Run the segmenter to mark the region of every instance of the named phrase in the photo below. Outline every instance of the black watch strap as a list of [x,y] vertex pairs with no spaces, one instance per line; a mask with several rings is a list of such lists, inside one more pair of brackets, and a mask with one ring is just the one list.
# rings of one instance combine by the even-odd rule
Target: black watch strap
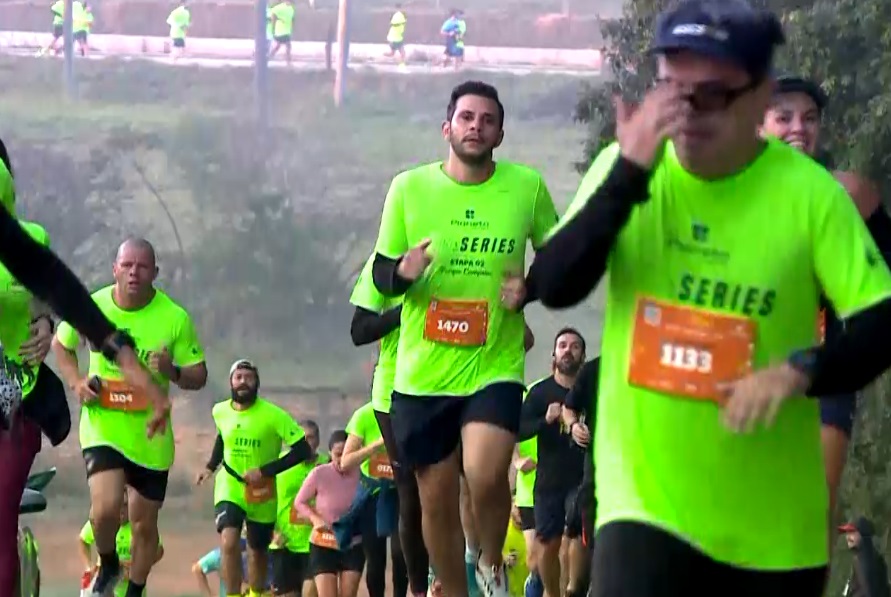
[[124,331],[118,330],[109,337],[102,346],[100,351],[104,358],[115,363],[119,352],[123,347],[128,347],[135,350],[136,346],[134,339]]
[[42,319],[45,319],[49,323],[50,327],[50,332],[55,334],[55,322],[53,318],[50,314],[42,314],[32,319],[31,323],[33,324],[37,322]]

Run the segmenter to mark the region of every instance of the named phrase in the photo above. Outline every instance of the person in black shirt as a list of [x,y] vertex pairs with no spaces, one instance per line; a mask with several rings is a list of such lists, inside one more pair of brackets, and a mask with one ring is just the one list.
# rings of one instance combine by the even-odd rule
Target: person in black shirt
[[584,453],[569,440],[568,431],[562,424],[562,407],[567,394],[573,386],[585,357],[585,340],[578,331],[572,328],[562,328],[555,337],[553,357],[553,375],[532,386],[529,390],[523,406],[518,442],[537,435],[537,472],[533,491],[534,499],[535,536],[538,568],[548,597],[559,597],[561,593],[560,549],[565,532],[567,511],[571,506],[582,476]]
[[575,384],[566,397],[563,408],[562,415],[564,425],[569,431],[576,448],[585,453],[582,478],[573,506],[567,516],[567,537],[581,537],[581,549],[575,549],[576,542],[570,543],[568,584],[566,593],[568,597],[585,594],[589,581],[589,557],[594,545],[594,517],[596,509],[593,452],[593,434],[596,417],[596,404],[599,384],[600,360],[599,356],[586,363],[581,369]]

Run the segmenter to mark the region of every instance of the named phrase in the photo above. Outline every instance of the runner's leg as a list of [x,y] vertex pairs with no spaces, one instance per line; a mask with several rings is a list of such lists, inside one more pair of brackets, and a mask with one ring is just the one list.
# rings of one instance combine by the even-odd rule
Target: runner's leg
[[475,520],[478,526],[481,560],[478,570],[502,565],[502,551],[506,535],[512,503],[508,474],[519,426],[524,387],[517,383],[495,383],[466,399],[461,437],[464,472],[470,492]]
[[217,531],[220,535],[221,551],[221,566],[220,575],[226,588],[226,595],[241,594],[242,581],[241,530],[246,520],[246,514],[242,508],[232,502],[222,501],[215,505],[215,519]]
[[0,456],[4,463],[4,486],[0,494],[0,595],[17,595],[16,589],[20,566],[18,556],[17,539],[20,502],[30,470],[41,444],[41,432],[36,424],[22,416],[18,416],[8,431],[0,432]]
[[395,534],[390,537],[390,553],[391,557],[393,597],[407,597],[409,588],[407,570],[398,535]]
[[248,567],[248,582],[251,589],[258,594],[262,593],[267,582],[268,564],[268,547],[273,537],[274,523],[259,523],[247,519],[246,524]]
[[422,518],[420,500],[416,478],[402,463],[400,459],[389,413],[374,411],[393,468],[399,503],[399,544],[405,563],[410,588],[413,595],[427,595],[428,581],[429,557],[422,532]]
[[129,580],[128,597],[132,595],[138,597],[143,594],[150,570],[157,561],[159,544],[158,515],[163,502],[149,499],[141,495],[135,488],[131,487],[129,491],[128,506],[132,532],[132,561]]
[[458,449],[461,433],[461,422],[466,399],[454,397],[430,397],[406,396],[394,391],[391,412],[391,421],[398,452],[406,468],[415,471],[420,498],[423,534],[432,565],[442,583],[444,593],[450,597],[467,597],[468,591],[463,555],[464,551],[463,538],[454,530],[460,528],[459,487],[460,470]]
[[120,525],[120,516],[126,484],[126,469],[128,462],[118,451],[106,446],[97,446],[83,450],[91,502],[90,520],[101,565],[94,584],[94,594],[102,594],[109,586],[113,586],[120,574],[120,568],[116,548],[116,538]]
[[537,557],[538,570],[545,588],[545,594],[549,597],[561,597],[561,569],[560,554],[565,525],[566,514],[565,507],[566,498],[564,493],[558,490],[539,490],[534,492],[534,504],[536,543],[535,549]]
[[339,597],[356,597],[358,593],[363,569],[365,565],[365,556],[361,545],[356,545],[347,550],[342,556],[342,571],[340,574],[340,592]]
[[386,589],[387,552],[387,538],[377,536],[375,512],[376,508],[374,500],[370,500],[365,510],[362,514],[362,547],[364,551],[366,561],[365,580],[367,591],[369,597],[385,597]]

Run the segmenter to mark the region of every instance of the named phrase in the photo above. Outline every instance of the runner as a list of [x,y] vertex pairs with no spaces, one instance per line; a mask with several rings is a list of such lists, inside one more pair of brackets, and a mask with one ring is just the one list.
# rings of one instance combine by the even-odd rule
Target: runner
[[64,36],[64,20],[65,0],[57,0],[51,5],[50,10],[53,16],[52,23],[52,27],[53,39],[47,47],[42,49],[38,53],[38,57],[52,50],[55,55],[59,55],[60,49],[58,48],[59,40],[63,40]]
[[[119,528],[119,514],[125,491],[129,487],[129,518],[133,522],[134,556],[130,574],[130,597],[141,595],[153,561],[158,540],[157,519],[166,494],[169,470],[174,461],[174,437],[169,426],[155,439],[148,439],[143,430],[149,418],[149,403],[144,393],[122,382],[120,372],[103,354],[91,348],[87,376],[82,375],[76,352],[81,337],[69,324],[63,322],[56,333],[53,349],[62,378],[81,403],[80,435],[91,498],[91,519],[102,564],[92,590],[97,597],[117,582],[119,573],[118,560],[114,550],[114,540]],[[153,285],[158,273],[154,248],[145,239],[129,239],[120,245],[113,267],[115,283],[93,293],[92,297],[103,313],[133,336],[140,349],[140,359],[147,363],[159,384],[167,391],[171,382],[183,390],[200,390],[206,383],[207,373],[202,349],[190,317],[185,310]]]
[[441,30],[441,34],[445,39],[445,48],[443,56],[443,67],[447,66],[453,59],[456,72],[460,68],[463,63],[464,55],[464,36],[466,32],[466,24],[463,18],[463,11],[457,9],[453,9],[450,14],[449,18],[443,23]]
[[398,2],[395,6],[395,11],[391,18],[390,25],[387,36],[387,41],[389,45],[389,49],[384,55],[388,57],[393,57],[397,52],[399,56],[398,61],[400,70],[406,70],[405,31],[407,20],[401,6]]
[[[654,45],[660,81],[635,109],[617,99],[617,142],[596,158],[563,222],[532,264],[529,281],[547,307],[566,307],[585,299],[605,272],[609,271],[595,445],[598,532],[593,571],[595,596],[669,597],[704,592],[743,595],[821,595],[826,578],[828,498],[819,437],[819,404],[801,397],[856,391],[889,367],[891,354],[881,349],[891,323],[891,274],[843,188],[821,166],[779,141],[760,139],[756,131],[772,97],[772,51],[784,41],[778,18],[742,4],[689,0],[658,18]],[[848,320],[840,337],[817,346],[815,324],[821,291]]]
[[[126,498],[120,511],[120,527],[116,537],[116,553],[123,569],[122,577],[114,588],[114,597],[125,597],[127,592],[127,581],[132,555],[132,530],[129,518],[127,499]],[[95,541],[92,525],[89,519],[84,525],[79,535],[78,548],[84,568],[86,574],[93,575],[98,568],[100,563],[98,559],[94,565],[92,551]],[[159,539],[153,564],[157,564],[163,557],[164,553],[163,544]]]
[[73,11],[73,26],[74,40],[78,45],[81,56],[86,56],[89,51],[88,37],[92,27],[94,19],[91,8],[85,0],[81,5],[79,10]]
[[286,59],[287,66],[291,66],[292,62],[292,36],[295,13],[295,9],[292,0],[280,0],[271,10],[273,37],[275,44],[269,54],[269,58],[274,57],[277,52],[281,47],[285,47]]
[[373,279],[373,256],[368,259],[358,278],[350,298],[350,303],[356,307],[351,325],[351,337],[356,347],[380,341],[378,358],[375,368],[371,394],[371,402],[390,462],[399,499],[399,542],[405,562],[409,585],[413,597],[421,597],[427,593],[428,581],[429,557],[423,540],[421,509],[417,483],[411,471],[402,466],[390,419],[391,399],[396,368],[396,360],[401,312],[401,297],[389,298],[382,295],[375,286]]
[[[341,468],[345,471],[360,470],[360,488],[356,500],[363,498],[361,521],[362,539],[366,562],[365,579],[369,597],[384,597],[386,591],[387,537],[391,539],[392,578],[393,596],[405,597],[408,589],[407,572],[397,536],[390,534],[381,535],[378,523],[378,512],[389,504],[381,503],[388,494],[392,493],[393,520],[397,518],[395,510],[399,506],[395,497],[395,488],[393,471],[375,415],[370,401],[355,411],[348,422],[346,429],[348,435],[341,460]],[[354,500],[352,508],[360,507]]]
[[166,22],[170,29],[170,36],[172,47],[171,52],[174,63],[185,53],[186,37],[191,26],[191,14],[186,5],[186,0],[179,0],[178,5],[169,15]]
[[541,175],[529,168],[507,162],[494,163],[492,155],[503,139],[504,109],[493,86],[471,80],[453,89],[442,131],[451,149],[447,160],[406,171],[393,179],[384,207],[373,268],[374,283],[384,296],[404,295],[391,416],[398,452],[406,467],[415,472],[419,484],[426,544],[436,573],[449,597],[467,597],[468,588],[460,556],[463,547],[455,531],[460,524],[459,481],[462,460],[473,503],[482,556],[477,569],[478,582],[487,597],[506,596],[507,590],[501,553],[511,507],[508,473],[522,406],[524,363],[524,318],[521,311],[526,301],[522,276],[527,238],[537,248],[556,219],[556,212]]
[[[152,415],[147,418],[146,429],[139,432],[151,436],[165,428],[171,402],[154,382],[137,357],[133,340],[129,335],[116,330],[97,306],[79,280],[59,258],[27,232],[9,209],[0,209],[0,262],[21,285],[82,331],[93,346],[99,346],[110,363],[116,363],[118,369],[129,384],[143,392],[152,408]],[[40,434],[36,428],[27,429],[26,417],[15,416],[22,399],[21,392],[12,384],[6,384],[0,406],[0,456],[7,464],[5,476],[6,484],[0,494],[0,595],[13,595],[17,585],[19,570],[17,543],[19,506],[33,456],[40,446]],[[9,156],[4,143],[0,139],[0,200],[4,206],[13,206],[15,190]],[[42,402],[38,412],[44,415],[60,414],[49,411]],[[61,437],[50,436],[63,441],[68,430],[63,428]],[[26,413],[33,397],[22,406]],[[37,382],[49,378],[41,374]],[[69,417],[66,404],[63,417]]]
[[[534,548],[535,531],[534,512],[533,506],[534,502],[533,491],[536,476],[537,438],[533,437],[517,444],[513,461],[513,465],[516,471],[516,478],[515,507],[520,520],[520,527],[524,537],[527,559],[525,563],[530,575],[524,580],[524,591],[529,595],[543,595],[543,587],[538,571]],[[541,591],[536,591],[536,587],[541,587]],[[526,589],[525,585],[533,585]],[[512,593],[515,587],[511,587]]]
[[345,431],[339,430],[332,433],[328,444],[332,462],[317,467],[310,473],[295,499],[294,506],[297,512],[303,519],[311,522],[313,528],[310,540],[310,565],[315,581],[319,597],[356,597],[365,560],[359,536],[343,552],[338,548],[337,541],[332,531],[332,526],[349,508],[359,483],[359,472],[355,470],[351,472],[341,470],[341,459],[347,435]]
[[596,357],[583,365],[575,383],[566,397],[562,411],[563,422],[576,446],[585,452],[583,475],[574,503],[567,517],[567,534],[571,539],[568,556],[570,569],[566,591],[567,597],[581,596],[587,593],[590,583],[590,563],[594,545],[594,513],[596,509],[594,484],[593,448],[590,429],[595,421],[600,365],[600,357]]
[[585,357],[585,340],[577,330],[567,327],[558,331],[555,337],[552,361],[553,374],[530,388],[524,401],[519,436],[520,440],[537,437],[536,473],[534,489],[535,550],[537,566],[548,597],[560,597],[565,584],[560,581],[566,570],[561,570],[561,555],[568,548],[570,538],[564,540],[567,519],[583,474],[584,452],[577,450],[567,436],[569,431],[563,427],[561,415],[566,396],[574,384]]
[[529,570],[526,564],[527,560],[527,548],[522,529],[522,523],[518,509],[515,506],[512,510],[502,554],[507,568],[508,582],[511,597],[523,597],[525,580],[529,574]]
[[[205,470],[198,474],[195,485],[200,485],[215,473],[222,463],[222,469],[215,478],[214,505],[217,531],[220,535],[223,566],[223,578],[227,588],[227,595],[239,595],[242,584],[239,549],[239,541],[243,526],[247,532],[249,597],[260,595],[267,581],[268,549],[273,537],[277,513],[276,476],[308,459],[312,451],[301,428],[285,410],[259,396],[260,378],[258,368],[248,359],[239,359],[229,369],[230,399],[215,404],[212,414],[218,432],[211,456]],[[290,449],[278,456],[287,445]]]
[[[306,419],[301,422],[307,441],[316,456],[317,461],[316,466],[330,462],[330,455],[318,451],[320,444],[320,432],[318,424],[314,420]],[[306,533],[307,565],[305,569],[302,597],[317,597],[318,593],[316,588],[315,581],[311,573],[308,560],[309,546],[309,537],[313,528],[307,520],[303,525]],[[292,499],[291,507],[293,512],[293,501]]]
[[275,596],[297,597],[302,594],[308,597],[308,587],[313,588],[313,581],[309,569],[309,540],[312,529],[310,525],[300,522],[293,505],[296,496],[309,474],[315,467],[328,462],[327,456],[318,453],[319,439],[318,425],[313,420],[306,420],[301,423],[305,439],[311,451],[310,456],[292,468],[278,475],[276,479],[277,508],[278,512],[275,525],[275,533],[270,548],[270,557],[272,564],[272,582]]
[[[779,139],[816,158],[821,128],[821,117],[829,100],[815,82],[800,77],[783,77],[778,80],[773,102],[764,119],[761,132]],[[822,428],[821,435],[827,479],[829,486],[830,516],[837,517],[837,495],[845,464],[856,411],[857,400],[855,395],[820,398]],[[891,258],[891,220],[881,205],[881,200],[875,184],[853,173],[835,171],[834,174],[851,196],[886,262]],[[829,306],[823,311],[821,323],[824,335],[835,336],[842,332],[842,324]],[[830,540],[834,540],[835,523],[830,522]]]

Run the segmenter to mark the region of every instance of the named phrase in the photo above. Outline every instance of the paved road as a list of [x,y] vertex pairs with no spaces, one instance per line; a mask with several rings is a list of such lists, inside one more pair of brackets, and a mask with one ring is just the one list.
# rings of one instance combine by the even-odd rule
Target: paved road
[[[204,68],[253,68],[253,60],[229,58],[185,57],[173,62],[169,56],[145,54],[133,55],[110,55],[95,53],[86,57],[77,56],[76,60],[86,60],[97,61],[114,58],[126,61],[142,60],[174,66],[198,66]],[[523,65],[501,64],[497,65],[471,65],[466,67],[468,71],[502,73],[522,76],[532,74],[550,74],[583,77],[600,76],[597,72],[590,69],[580,69]],[[436,67],[430,64],[411,64],[401,70],[397,65],[377,62],[373,63],[356,63],[350,63],[350,69],[357,71],[365,70],[377,72],[404,75],[439,75],[453,72],[451,68]],[[292,65],[293,69],[303,71],[323,71],[325,66],[323,62],[310,60],[295,60]],[[7,55],[35,57],[37,53],[34,49],[4,48],[0,52]],[[282,59],[270,61],[270,68],[281,69],[288,68]],[[62,58],[48,55],[40,58],[48,60],[60,60]]]

